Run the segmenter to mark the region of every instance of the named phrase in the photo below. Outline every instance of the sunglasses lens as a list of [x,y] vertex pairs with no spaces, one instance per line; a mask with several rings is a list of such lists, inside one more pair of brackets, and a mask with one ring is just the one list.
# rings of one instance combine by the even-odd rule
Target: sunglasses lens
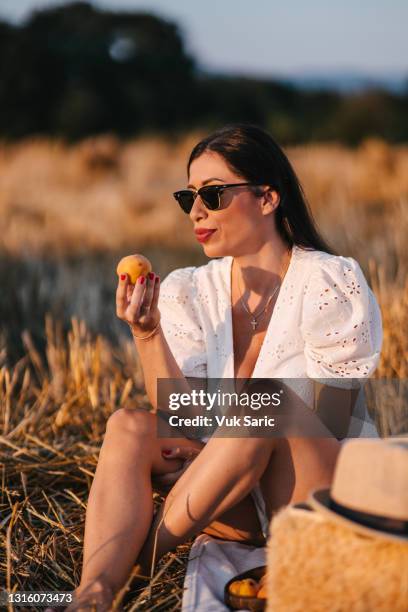
[[211,186],[200,188],[199,193],[207,208],[211,210],[215,210],[219,208],[218,189]]
[[[198,193],[206,207],[211,210],[215,210],[219,208],[218,190],[212,186],[208,186],[200,189]],[[183,211],[188,214],[190,213],[194,203],[195,197],[195,192],[188,190],[182,190],[176,192],[173,194],[176,200],[179,204]]]
[[177,201],[184,212],[188,214],[190,213],[194,202],[194,193],[188,190],[179,191],[175,193],[174,192],[174,196]]

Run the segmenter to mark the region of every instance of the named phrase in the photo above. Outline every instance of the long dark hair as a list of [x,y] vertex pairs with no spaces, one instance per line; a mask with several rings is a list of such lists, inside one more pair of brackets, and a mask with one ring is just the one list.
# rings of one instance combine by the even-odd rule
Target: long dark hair
[[255,125],[247,123],[235,123],[226,125],[207,136],[194,146],[189,158],[187,166],[187,175],[189,176],[191,163],[203,153],[209,151],[215,152],[221,155],[231,170],[249,182],[269,184],[277,190],[280,196],[280,203],[276,210],[276,224],[278,232],[286,243],[291,246],[295,244],[301,248],[321,250],[331,254],[337,254],[327,243],[319,233],[299,180],[286,155],[270,134]]

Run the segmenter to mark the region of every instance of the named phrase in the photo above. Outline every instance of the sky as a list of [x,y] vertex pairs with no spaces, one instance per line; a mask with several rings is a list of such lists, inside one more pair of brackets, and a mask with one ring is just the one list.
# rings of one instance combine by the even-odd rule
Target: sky
[[[323,0],[258,0],[251,2],[247,0],[210,0],[195,2],[191,0],[92,0],[92,4],[112,10],[139,10],[148,11],[176,22],[179,26],[188,51],[193,55],[203,69],[215,71],[264,76],[280,75],[321,74],[340,72],[362,73],[373,77],[388,74],[408,73],[408,38],[406,34],[408,19],[408,0],[342,0],[338,2]],[[20,24],[35,9],[48,5],[65,4],[63,0],[0,0],[0,18]]]

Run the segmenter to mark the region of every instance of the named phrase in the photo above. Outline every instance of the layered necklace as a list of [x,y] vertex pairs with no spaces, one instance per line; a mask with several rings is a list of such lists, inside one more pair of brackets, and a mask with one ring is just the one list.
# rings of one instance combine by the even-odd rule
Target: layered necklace
[[[258,319],[261,318],[266,311],[271,301],[275,295],[281,285],[281,281],[279,281],[271,294],[268,299],[266,304],[259,313],[255,314],[256,313],[251,313],[244,303],[243,298],[242,290],[241,289],[239,275],[237,279],[238,283],[238,287],[240,295],[240,300],[242,305],[244,309],[250,317],[250,322],[252,326],[252,330],[255,331],[258,325]],[[285,273],[289,265],[290,257],[289,258],[286,266]]]

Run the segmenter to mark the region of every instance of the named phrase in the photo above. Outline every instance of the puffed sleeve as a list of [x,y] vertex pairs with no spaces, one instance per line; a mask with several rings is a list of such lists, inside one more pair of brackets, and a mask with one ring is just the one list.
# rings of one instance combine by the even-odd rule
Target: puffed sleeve
[[332,256],[320,262],[318,266],[311,274],[304,297],[301,330],[305,345],[306,367],[308,377],[319,380],[325,384],[341,387],[358,387],[360,381],[353,381],[349,379],[367,378],[372,374],[378,365],[383,338],[381,312],[376,299],[357,261],[350,257]]
[[184,375],[190,377],[207,377],[207,360],[206,347],[203,336],[203,332],[195,304],[196,286],[194,274],[195,267],[191,266],[171,271],[161,283],[158,306],[161,314],[161,327],[176,361]]

